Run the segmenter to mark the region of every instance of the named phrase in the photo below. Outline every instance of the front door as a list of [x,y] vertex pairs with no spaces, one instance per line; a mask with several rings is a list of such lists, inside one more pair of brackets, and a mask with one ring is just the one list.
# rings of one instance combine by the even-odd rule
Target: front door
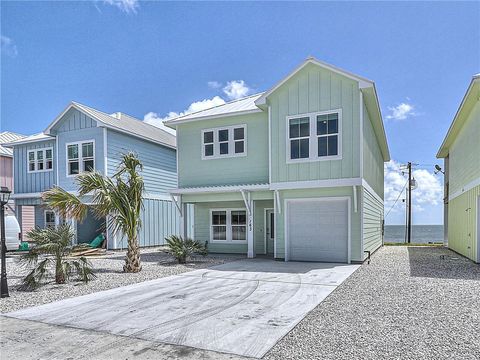
[[266,251],[268,255],[274,255],[274,241],[275,237],[274,224],[274,210],[270,209],[269,208],[266,212],[266,217],[265,221],[266,227]]

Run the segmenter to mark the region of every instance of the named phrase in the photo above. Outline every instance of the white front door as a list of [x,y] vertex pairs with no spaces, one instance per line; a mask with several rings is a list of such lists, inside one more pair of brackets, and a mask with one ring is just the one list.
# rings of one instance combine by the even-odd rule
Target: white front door
[[274,252],[275,232],[274,225],[275,224],[274,219],[275,214],[273,209],[270,209],[266,210],[265,228],[266,236],[266,252],[269,256],[274,254]]

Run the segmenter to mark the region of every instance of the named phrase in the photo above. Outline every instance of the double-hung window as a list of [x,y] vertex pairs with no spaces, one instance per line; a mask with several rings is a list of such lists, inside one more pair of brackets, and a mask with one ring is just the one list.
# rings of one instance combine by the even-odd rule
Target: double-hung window
[[246,155],[246,125],[235,125],[226,127],[210,129],[206,129],[202,131],[202,159],[213,159],[227,157],[243,156]]
[[28,172],[38,172],[51,171],[53,168],[53,148],[43,148],[45,149],[28,150]]
[[247,219],[247,214],[245,209],[215,209],[211,211],[211,242],[234,243],[246,243]]
[[95,167],[94,152],[94,141],[83,141],[85,142],[73,143],[67,144],[67,176],[73,176],[79,174],[83,172],[89,172],[94,171]]
[[45,210],[44,214],[44,218],[45,228],[55,228],[56,224],[56,217],[54,211],[50,210]]
[[287,162],[306,161],[337,160],[341,158],[341,109],[324,112],[287,117]]

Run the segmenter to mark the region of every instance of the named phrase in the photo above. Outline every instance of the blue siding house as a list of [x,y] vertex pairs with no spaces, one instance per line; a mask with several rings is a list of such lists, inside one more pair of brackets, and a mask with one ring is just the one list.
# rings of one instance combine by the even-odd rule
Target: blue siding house
[[[33,206],[35,210],[35,226],[42,227],[54,225],[62,221],[55,213],[42,204],[41,193],[55,186],[59,186],[68,191],[76,193],[75,176],[80,173],[94,170],[109,176],[114,174],[123,154],[131,150],[137,153],[144,166],[142,174],[145,184],[145,206],[142,216],[143,226],[139,237],[141,246],[163,245],[165,236],[180,233],[180,216],[167,190],[177,187],[176,146],[175,136],[163,130],[120,112],[108,114],[73,101],[43,132],[6,144],[13,148],[14,160],[14,192],[13,197],[16,201],[17,214],[22,214],[22,206]],[[108,248],[115,249],[126,247],[126,239],[109,234],[105,227],[105,219],[96,219],[90,211],[87,217],[82,223],[67,219],[75,229],[77,243],[89,242],[100,232],[106,233]],[[88,205],[89,200],[87,196],[84,200]]]

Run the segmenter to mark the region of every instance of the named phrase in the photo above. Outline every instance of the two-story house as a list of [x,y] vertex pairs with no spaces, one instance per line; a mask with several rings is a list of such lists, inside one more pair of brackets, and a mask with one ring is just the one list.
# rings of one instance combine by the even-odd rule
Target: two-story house
[[[384,164],[390,157],[374,82],[312,58],[308,59],[270,90],[206,110],[175,118],[165,123],[177,131],[178,188],[170,191],[183,215],[188,204],[194,204],[194,239],[207,242],[210,252],[241,253],[253,257],[260,254],[278,259],[339,262],[361,261],[383,244]],[[182,217],[184,228],[191,224]]]
[[[77,174],[94,170],[111,177],[116,171],[123,154],[132,151],[137,153],[144,166],[142,174],[145,184],[145,208],[142,214],[143,225],[139,238],[140,246],[162,245],[166,236],[179,233],[180,227],[179,214],[167,190],[177,186],[176,151],[176,140],[174,135],[123,113],[108,114],[72,101],[42,133],[11,142],[7,145],[13,147],[14,161],[14,195],[20,224],[23,206],[34,206],[35,226],[42,227],[54,225],[62,220],[50,209],[46,208],[42,202],[41,193],[57,185],[74,193],[78,190],[74,181]],[[76,232],[76,242],[89,242],[100,232],[107,233],[108,247],[112,249],[126,247],[126,239],[110,236],[105,228],[105,219],[96,219],[90,211],[85,220],[79,224],[70,220]],[[88,204],[89,198],[83,200]]]
[[480,73],[473,77],[445,138],[437,154],[437,158],[444,158],[444,179],[445,185],[444,197],[445,209],[444,213],[445,243],[449,248],[469,258],[480,264]]

